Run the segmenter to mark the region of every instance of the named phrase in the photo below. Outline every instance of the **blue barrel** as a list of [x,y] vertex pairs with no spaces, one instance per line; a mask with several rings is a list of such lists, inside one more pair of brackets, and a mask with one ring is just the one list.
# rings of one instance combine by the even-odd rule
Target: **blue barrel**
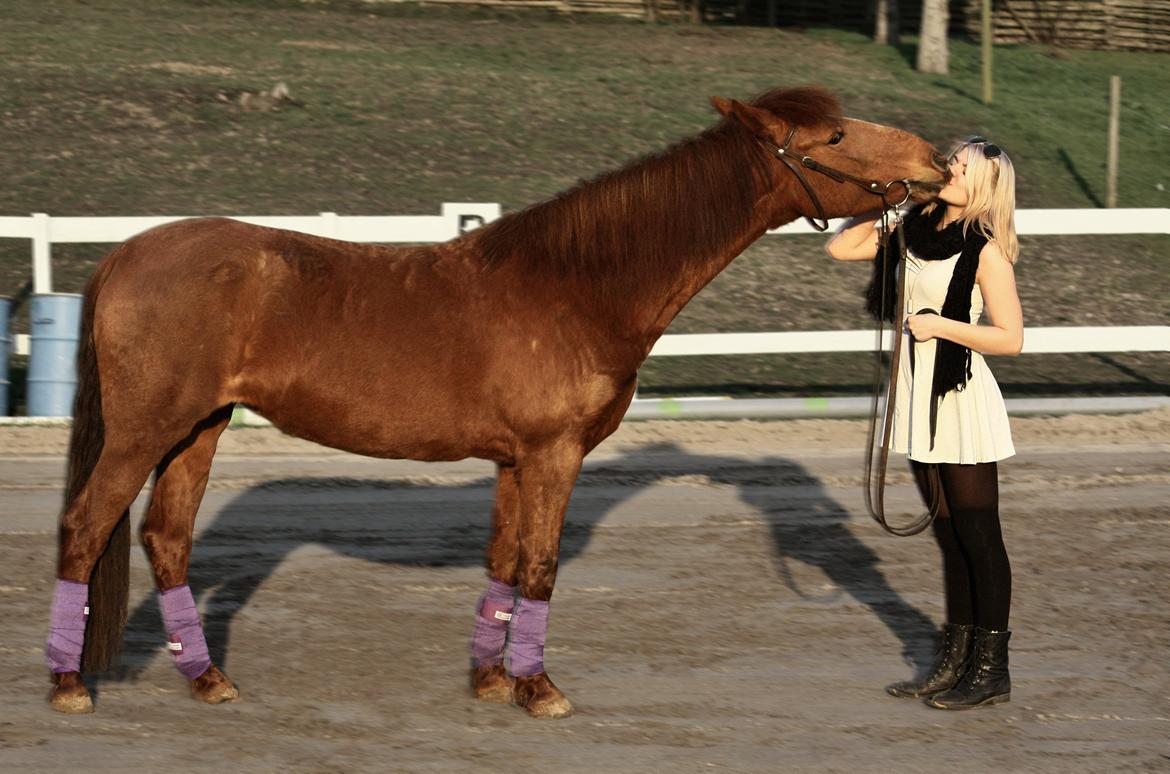
[[9,361],[12,350],[12,342],[9,323],[12,301],[10,297],[0,296],[0,416],[7,416],[9,411],[10,390],[9,385]]
[[27,385],[27,414],[31,417],[67,417],[72,415],[74,397],[77,385],[76,362],[83,299],[80,294],[51,293],[31,295],[30,314],[30,354]]

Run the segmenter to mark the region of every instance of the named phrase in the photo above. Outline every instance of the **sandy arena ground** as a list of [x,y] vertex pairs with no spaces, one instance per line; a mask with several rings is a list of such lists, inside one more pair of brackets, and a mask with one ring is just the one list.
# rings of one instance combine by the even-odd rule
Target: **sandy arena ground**
[[[225,433],[199,521],[191,581],[203,612],[214,658],[242,688],[239,703],[214,707],[195,703],[169,662],[145,556],[135,547],[127,653],[119,675],[90,678],[99,709],[93,716],[60,716],[48,710],[42,650],[54,575],[55,535],[67,432],[51,428],[0,428],[0,770],[7,771],[850,771],[1170,771],[1170,456],[1170,410],[1130,416],[1015,419],[1018,457],[1001,464],[1003,522],[1015,573],[1012,703],[989,710],[949,714],[885,696],[881,687],[926,660],[942,611],[937,557],[931,539],[886,537],[862,510],[860,460],[865,428],[859,421],[628,423],[587,460],[568,515],[546,661],[577,710],[569,720],[535,721],[513,707],[476,703],[467,693],[467,641],[484,579],[481,560],[489,523],[493,468],[479,461],[431,465],[353,457],[252,428]],[[912,491],[899,463],[891,497],[908,512]]]

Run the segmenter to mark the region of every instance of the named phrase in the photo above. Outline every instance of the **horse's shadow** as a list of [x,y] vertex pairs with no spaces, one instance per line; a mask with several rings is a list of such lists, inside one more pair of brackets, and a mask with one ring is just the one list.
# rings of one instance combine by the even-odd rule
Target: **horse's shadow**
[[[212,661],[226,667],[233,619],[290,552],[306,544],[324,545],[344,555],[395,565],[443,567],[482,566],[488,537],[495,478],[487,477],[455,485],[420,484],[399,480],[318,479],[298,478],[273,481],[251,488],[231,501],[199,535],[192,553],[189,583],[201,608]],[[567,515],[560,555],[562,564],[573,560],[588,546],[595,526],[613,510],[646,487],[684,475],[699,475],[716,484],[736,486],[740,499],[758,512],[770,529],[778,574],[791,592],[809,600],[788,571],[790,559],[821,569],[835,588],[811,599],[817,602],[831,601],[843,593],[867,608],[903,643],[903,658],[921,667],[935,626],[929,617],[895,593],[878,567],[880,558],[848,529],[849,512],[826,493],[823,484],[800,465],[784,457],[749,458],[693,454],[671,443],[647,445],[627,455],[584,467],[577,486],[597,486],[589,498],[574,498]],[[131,613],[126,630],[126,646],[118,679],[135,679],[161,653],[162,623],[155,596],[150,595]],[[331,516],[327,523],[317,518],[312,493],[329,487]],[[420,523],[419,508],[434,510],[434,495],[441,494],[444,512],[432,523]],[[363,492],[362,500],[337,512],[338,490]],[[799,488],[797,499],[777,495],[776,485]],[[468,624],[470,632],[474,599],[468,598]],[[374,504],[369,501],[369,489],[378,491]]]

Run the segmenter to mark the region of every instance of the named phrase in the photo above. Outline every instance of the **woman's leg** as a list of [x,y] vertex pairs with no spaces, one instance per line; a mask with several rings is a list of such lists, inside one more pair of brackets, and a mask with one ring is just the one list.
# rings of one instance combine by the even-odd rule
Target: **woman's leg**
[[960,681],[975,630],[975,607],[971,592],[971,580],[967,567],[967,559],[961,548],[947,504],[945,491],[934,492],[940,480],[932,475],[934,466],[912,460],[909,464],[923,502],[929,508],[937,495],[939,499],[939,513],[931,527],[942,556],[943,572],[943,587],[946,593],[947,613],[938,650],[933,664],[917,678],[886,685],[886,693],[906,699],[916,699],[950,690]]
[[[951,516],[945,484],[941,493],[940,512],[931,527],[942,557],[947,622],[960,625],[975,625],[975,609],[971,575],[967,557],[962,549],[956,529],[955,521]],[[910,464],[924,504],[929,508],[934,495],[929,469],[940,466],[910,460]]]
[[998,508],[998,484],[997,463],[990,462],[973,465],[940,465],[939,470],[955,533],[966,561],[974,595],[974,623],[981,628],[993,631],[1007,631],[1011,597],[1011,568],[1002,537]]
[[1008,624],[1011,596],[1011,569],[1002,537],[998,512],[998,479],[996,462],[973,465],[941,465],[940,474],[958,541],[967,560],[974,593],[976,626],[974,643],[961,680],[953,689],[930,697],[927,701],[931,706],[941,709],[967,709],[1010,701],[1010,679],[1008,671]]

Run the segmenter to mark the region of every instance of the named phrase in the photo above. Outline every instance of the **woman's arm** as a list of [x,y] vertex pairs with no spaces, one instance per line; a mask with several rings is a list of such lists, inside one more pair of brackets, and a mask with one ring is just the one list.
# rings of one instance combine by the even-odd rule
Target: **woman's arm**
[[907,324],[916,341],[925,341],[936,337],[950,340],[983,354],[1015,356],[1020,353],[1023,341],[1023,318],[1015,283],[1013,266],[993,242],[989,242],[981,252],[976,278],[983,296],[990,324],[986,325],[964,323],[934,315],[912,315],[907,318]]
[[878,232],[874,227],[880,216],[879,212],[865,214],[852,219],[844,224],[826,244],[825,251],[836,260],[872,260],[876,257],[878,246]]

